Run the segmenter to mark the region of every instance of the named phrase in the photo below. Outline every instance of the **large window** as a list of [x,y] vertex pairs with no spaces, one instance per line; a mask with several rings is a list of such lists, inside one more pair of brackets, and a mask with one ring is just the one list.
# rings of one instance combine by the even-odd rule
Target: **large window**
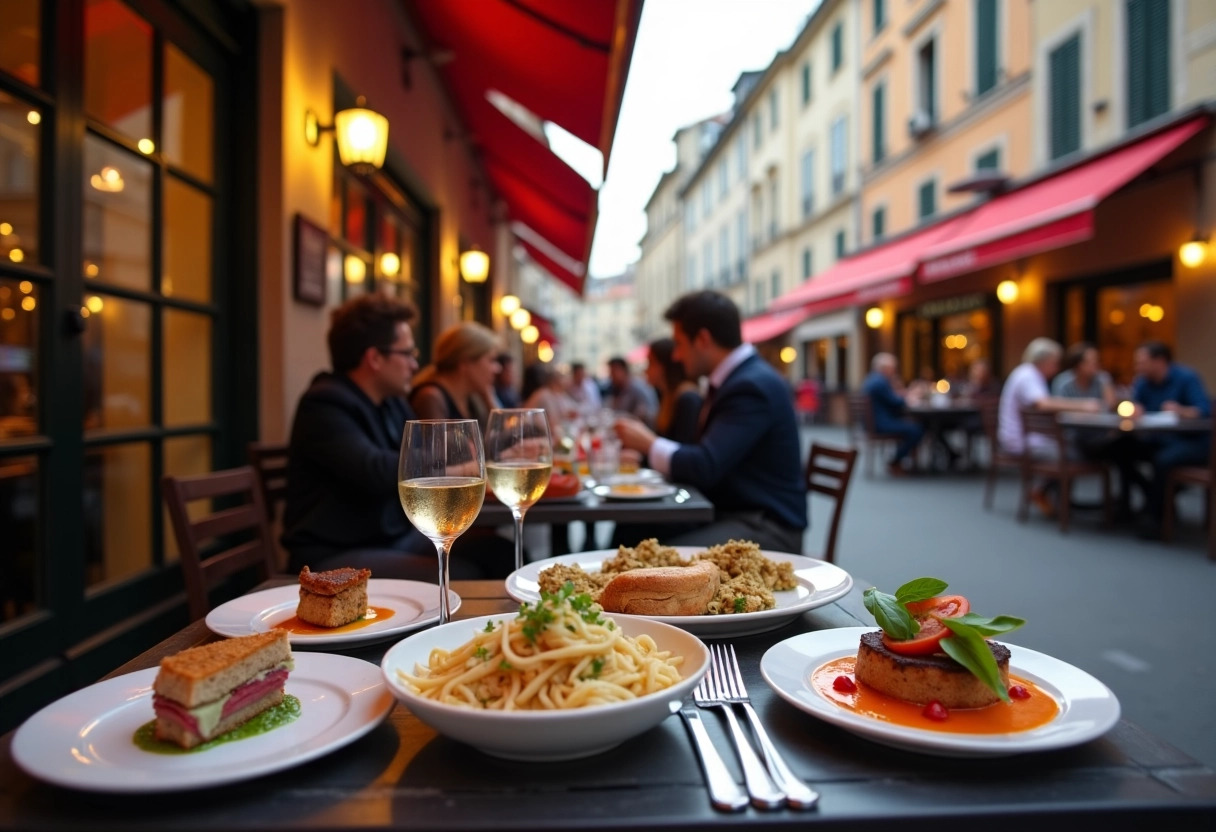
[[887,18],[886,11],[886,4],[885,0],[872,0],[873,32],[876,36],[885,27]]
[[770,121],[770,129],[774,131],[779,127],[779,101],[777,88],[774,87],[770,89],[768,97],[769,101]]
[[730,231],[729,222],[725,222],[721,227],[719,233],[720,272],[721,272],[720,284],[724,286],[731,282],[731,271],[732,265],[730,253]]
[[881,239],[885,235],[886,215],[886,211],[885,207],[878,207],[872,213],[872,239],[876,241]]
[[1170,107],[1170,65],[1171,61],[1170,36],[1170,0],[1127,0],[1126,11],[1127,24],[1126,62],[1127,82],[1127,123],[1129,128],[1168,111]]
[[936,43],[935,39],[929,39],[919,49],[916,54],[917,90],[917,110],[922,123],[917,125],[918,128],[931,126],[937,122],[937,74]]
[[[240,462],[255,414],[255,356],[252,179],[235,174],[252,139],[232,115],[251,103],[231,80],[241,38],[219,28],[216,39],[166,4],[96,0],[6,0],[0,4],[0,553],[0,679],[29,682],[0,691],[0,732],[14,726],[36,687],[48,699],[162,638],[181,579],[174,542],[161,508],[160,477],[200,473]],[[104,631],[109,640],[88,641]]]
[[813,252],[812,247],[808,246],[802,250],[802,278],[804,281],[810,279],[813,274]]
[[843,61],[843,26],[841,22],[837,22],[833,27],[831,33],[831,68],[833,75],[841,68]]
[[809,58],[801,64],[801,102],[804,107],[810,103],[812,96],[812,86],[811,63]]
[[975,96],[981,96],[996,86],[999,72],[998,59],[999,40],[998,7],[998,0],[974,0],[975,38],[974,42],[975,58]]
[[1080,33],[1069,38],[1053,50],[1049,56],[1049,136],[1050,158],[1055,159],[1079,150],[1081,146],[1081,48]]
[[936,212],[936,179],[932,179],[925,182],[919,186],[917,200],[918,204],[917,213],[918,219],[922,221],[932,217]]

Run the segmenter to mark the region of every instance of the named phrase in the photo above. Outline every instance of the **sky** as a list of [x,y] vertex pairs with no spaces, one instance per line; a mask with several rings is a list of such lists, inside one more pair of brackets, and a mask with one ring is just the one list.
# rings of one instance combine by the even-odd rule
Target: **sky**
[[647,227],[644,207],[663,173],[675,165],[675,151],[672,137],[677,129],[730,109],[733,102],[732,88],[742,71],[765,69],[778,51],[789,47],[819,0],[645,0],[608,170],[599,198],[599,216],[588,269],[592,278],[619,275],[640,256],[639,242]]

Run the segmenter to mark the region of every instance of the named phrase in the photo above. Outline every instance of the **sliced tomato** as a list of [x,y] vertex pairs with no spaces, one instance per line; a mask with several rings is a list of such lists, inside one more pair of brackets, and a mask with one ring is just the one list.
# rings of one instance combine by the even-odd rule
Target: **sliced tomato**
[[969,612],[970,606],[966,598],[959,595],[949,595],[907,604],[906,608],[917,622],[920,628],[916,635],[909,639],[897,640],[883,634],[883,642],[891,651],[905,655],[925,655],[940,652],[939,643],[952,632],[941,623],[939,619],[959,617]]

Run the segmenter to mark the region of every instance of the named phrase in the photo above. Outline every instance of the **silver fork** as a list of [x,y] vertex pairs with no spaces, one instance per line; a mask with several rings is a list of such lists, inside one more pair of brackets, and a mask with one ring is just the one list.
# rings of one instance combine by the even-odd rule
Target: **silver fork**
[[786,804],[786,795],[779,789],[752,747],[742,730],[724,693],[723,682],[725,675],[717,653],[711,652],[711,668],[694,690],[693,697],[697,706],[702,708],[720,707],[725,714],[737,755],[742,768],[747,789],[752,805],[760,809],[779,809]]
[[776,784],[785,792],[790,807],[796,809],[809,809],[815,807],[820,795],[794,775],[770,739],[750,701],[733,646],[729,646],[729,654],[725,645],[711,645],[712,672],[722,671],[725,702],[741,705],[748,718],[763,754],[766,765]]

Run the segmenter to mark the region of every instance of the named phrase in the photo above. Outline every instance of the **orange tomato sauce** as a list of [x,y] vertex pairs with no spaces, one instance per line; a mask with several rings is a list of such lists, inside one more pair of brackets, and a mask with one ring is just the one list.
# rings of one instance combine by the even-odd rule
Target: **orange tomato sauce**
[[[1021,684],[1031,695],[1026,699],[1012,699],[1010,703],[999,702],[983,708],[965,709],[960,708],[950,709],[948,718],[939,722],[923,715],[924,705],[913,703],[883,694],[857,681],[854,674],[855,657],[849,656],[830,661],[814,670],[811,677],[812,687],[822,695],[844,709],[882,721],[904,726],[947,733],[974,734],[1001,734],[1028,731],[1051,722],[1059,715],[1060,707],[1054,698],[1032,682],[1010,674],[1010,685]],[[837,691],[833,686],[834,680],[843,674],[856,684],[856,691],[851,693]]]
[[370,606],[364,616],[351,623],[333,628],[323,627],[300,620],[297,616],[293,616],[275,625],[275,629],[285,630],[290,633],[311,635],[320,634],[335,634],[353,631],[393,617],[395,613],[394,609]]

